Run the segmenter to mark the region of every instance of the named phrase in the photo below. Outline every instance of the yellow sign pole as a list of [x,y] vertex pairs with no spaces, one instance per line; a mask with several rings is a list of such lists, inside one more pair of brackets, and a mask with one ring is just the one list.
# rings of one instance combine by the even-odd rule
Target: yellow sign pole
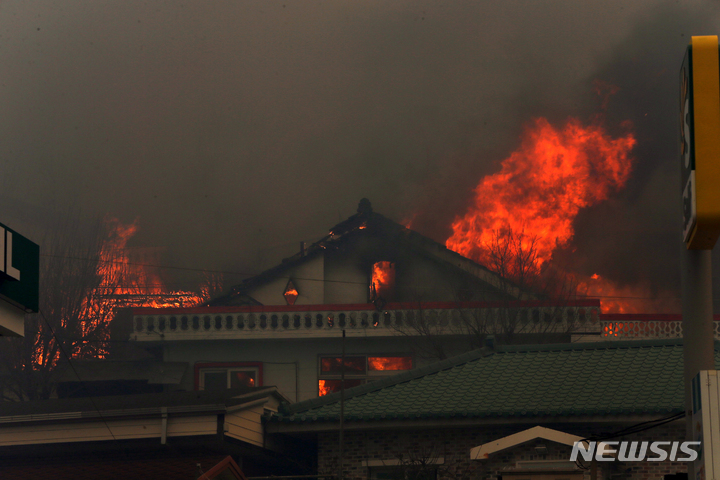
[[[714,332],[712,290],[712,270],[711,253],[720,233],[720,55],[717,36],[693,37],[684,61],[681,76],[681,147],[684,229],[684,243],[681,262],[685,393],[687,438],[692,441],[692,380],[699,370],[714,370]],[[690,465],[689,478],[695,479],[694,467]]]

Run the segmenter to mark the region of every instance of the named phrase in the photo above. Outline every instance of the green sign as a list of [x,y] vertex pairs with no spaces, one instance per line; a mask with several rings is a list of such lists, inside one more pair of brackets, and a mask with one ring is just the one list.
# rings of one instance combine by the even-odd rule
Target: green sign
[[37,312],[39,296],[39,246],[25,237],[0,223],[0,298],[28,312]]

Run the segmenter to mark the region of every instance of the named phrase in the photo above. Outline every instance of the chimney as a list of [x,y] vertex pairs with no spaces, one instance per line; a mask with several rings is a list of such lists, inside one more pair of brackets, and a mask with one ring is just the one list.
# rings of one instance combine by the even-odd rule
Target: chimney
[[300,253],[301,257],[304,257],[306,254],[306,243],[305,241],[301,241],[300,244]]
[[372,209],[371,202],[366,198],[362,198],[359,203],[357,211],[357,213],[362,214],[368,215],[368,214],[372,213]]

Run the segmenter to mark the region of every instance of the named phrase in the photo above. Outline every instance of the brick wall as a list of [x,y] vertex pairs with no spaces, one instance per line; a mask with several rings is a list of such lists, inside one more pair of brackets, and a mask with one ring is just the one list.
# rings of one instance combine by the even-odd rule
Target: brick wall
[[[515,428],[499,427],[476,427],[463,429],[346,431],[343,464],[344,480],[368,480],[369,468],[363,465],[366,460],[395,462],[399,461],[404,465],[415,465],[431,458],[444,457],[444,463],[438,466],[438,480],[496,480],[505,470],[517,468],[517,462],[545,460],[568,461],[567,466],[574,467],[569,461],[571,447],[540,439],[498,452],[485,461],[470,460],[470,450],[475,447],[531,427],[532,425]],[[611,480],[646,480],[661,479],[664,474],[687,472],[687,464],[680,462],[607,462],[599,463],[599,479]],[[318,436],[318,474],[336,474],[338,469],[338,433],[325,433]],[[675,424],[662,426],[631,436],[613,440],[649,441],[660,440],[684,441],[684,423],[680,422]],[[583,436],[616,431],[624,427],[607,427],[597,431],[592,431],[582,426],[549,426],[547,427]],[[547,447],[547,454],[541,455],[534,449],[539,443]],[[588,470],[585,478],[591,478]]]

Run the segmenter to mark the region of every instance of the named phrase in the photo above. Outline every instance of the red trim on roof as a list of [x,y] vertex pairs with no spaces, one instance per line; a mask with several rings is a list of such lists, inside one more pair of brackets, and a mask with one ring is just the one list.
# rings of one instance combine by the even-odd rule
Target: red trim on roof
[[222,473],[228,471],[238,480],[246,480],[246,478],[237,464],[230,455],[225,458],[199,477],[198,480],[211,480],[217,477]]
[[[682,314],[600,314],[600,320],[611,321],[682,321]],[[720,321],[720,313],[713,316],[714,321]]]
[[[192,307],[182,308],[153,308],[149,307],[131,308],[133,315],[186,314],[244,313],[283,312],[343,311],[377,310],[374,304],[324,304],[320,305],[285,305],[241,306]],[[508,308],[529,307],[600,307],[600,299],[585,299],[564,302],[550,301],[518,301],[506,302],[502,301],[488,302],[421,302],[389,303],[382,310],[392,310],[478,308],[491,308],[504,307]]]

